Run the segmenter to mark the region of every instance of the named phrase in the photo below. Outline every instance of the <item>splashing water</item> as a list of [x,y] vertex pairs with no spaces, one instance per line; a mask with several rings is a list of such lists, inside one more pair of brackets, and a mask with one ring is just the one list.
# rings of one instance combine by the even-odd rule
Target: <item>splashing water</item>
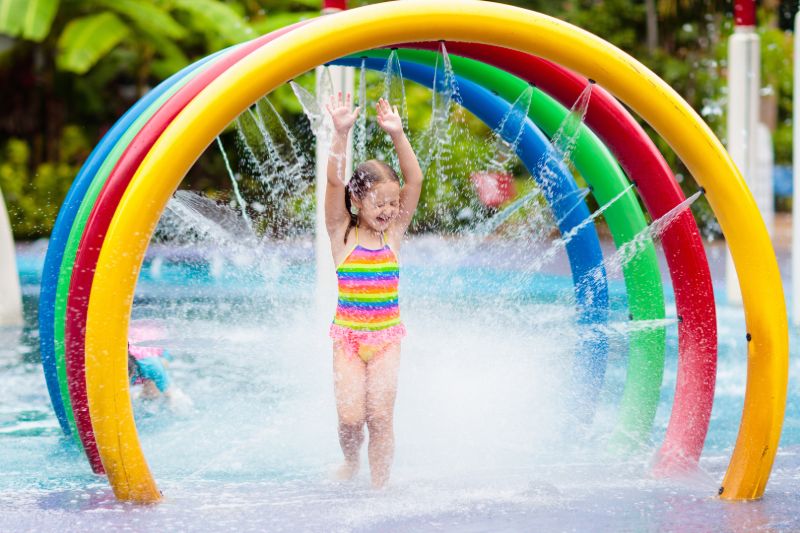
[[[468,134],[468,128],[463,114],[458,112],[461,104],[461,97],[455,73],[444,43],[439,44],[439,53],[435,57],[431,98],[431,115],[427,127],[415,140],[415,148],[420,157],[420,165],[426,178],[424,186],[426,202],[430,206],[422,206],[433,214],[438,224],[449,228],[455,221],[474,219],[475,213],[480,211],[480,206],[476,200],[459,180],[455,178],[463,172],[463,168],[454,158],[453,145]],[[458,205],[460,209],[455,213],[447,206]]]
[[432,177],[442,182],[448,180],[452,140],[451,130],[453,126],[451,120],[454,114],[455,107],[461,104],[461,99],[454,70],[444,44],[440,42],[440,54],[436,56],[431,105],[431,116],[428,127],[423,136],[428,149],[424,149],[420,164],[424,174],[428,175],[429,168],[433,166],[434,173]]
[[604,260],[603,265],[595,268],[586,275],[588,283],[599,283],[609,275],[619,274],[625,266],[633,260],[655,240],[659,239],[667,231],[671,224],[703,194],[703,190],[701,189],[660,217],[638,233],[630,240],[619,247],[614,254]]
[[[396,49],[393,49],[387,59],[385,67],[383,71],[384,83],[382,98],[392,106],[397,108],[401,118],[404,130],[408,132],[408,122],[407,105],[404,82],[400,60]],[[387,133],[380,136],[382,140],[376,149],[377,158],[389,162],[390,166],[397,170],[400,168],[398,156],[393,148],[392,142]]]
[[[534,175],[539,177],[538,185],[491,218],[481,229],[481,233],[490,233],[517,212],[536,202],[542,203],[542,196],[558,178],[555,169],[562,163],[569,165],[589,105],[593,84],[589,84],[582,92],[557,129],[547,150],[541,157],[533,171]],[[552,201],[553,206],[577,193],[577,199],[574,205],[563,214],[553,225],[551,212],[543,209],[534,210],[528,220],[535,223],[535,227],[558,226],[576,209],[591,192],[588,188],[579,190]],[[528,111],[533,93],[533,87],[529,87],[517,100],[509,113],[504,118],[499,129],[501,132],[510,124],[518,123],[516,144],[518,144]],[[517,146],[513,143],[499,142],[492,161],[496,168],[503,169],[512,158]],[[542,238],[542,230],[534,233],[534,239],[537,234]]]
[[367,73],[366,63],[366,59],[362,59],[359,75],[359,82],[356,105],[360,107],[360,113],[356,121],[353,138],[354,148],[353,147],[354,158],[354,162],[359,163],[367,160],[367,113],[368,109],[366,71]]
[[582,204],[592,191],[590,188],[580,188],[560,198],[553,202],[554,205],[570,199],[574,197],[574,201],[572,206],[566,210],[564,212],[561,217],[555,224],[559,227],[570,215],[577,208]]
[[516,158],[516,152],[522,137],[530,109],[533,93],[533,87],[529,86],[520,93],[492,135],[495,148],[487,165],[487,172],[508,173]]
[[[240,115],[234,123],[238,142],[242,152],[240,178],[238,182],[238,201],[262,215],[260,227],[284,233],[303,231],[309,227],[310,202],[315,201],[309,190],[313,175],[309,159],[303,154],[296,137],[268,99],[264,98]],[[232,179],[236,179],[231,167]]]
[[618,250],[609,258],[605,262],[605,268],[608,273],[618,273],[640,253],[646,248],[647,244],[654,240],[659,240],[664,233],[668,230],[671,224],[703,194],[703,190],[699,190],[653,222],[627,242],[618,248]]
[[[283,118],[268,98],[261,99],[266,109],[266,114],[261,113],[262,121],[266,125],[270,125],[270,131],[276,131],[279,137],[277,141],[279,145],[285,146],[288,151],[288,155],[285,159],[290,164],[289,171],[299,174],[307,170],[308,160],[300,148],[296,137]],[[284,137],[281,140],[280,136]]]
[[[141,440],[169,502],[157,507],[137,508],[115,502],[105,480],[89,476],[83,458],[65,450],[39,373],[35,371],[35,343],[0,342],[4,382],[0,402],[4,406],[0,530],[62,529],[69,531],[124,529],[134,521],[140,529],[293,529],[301,518],[307,530],[420,530],[438,528],[493,530],[501,519],[508,529],[522,530],[537,522],[545,530],[701,530],[713,524],[732,530],[797,529],[796,480],[800,471],[796,410],[787,410],[788,446],[778,455],[767,498],[741,509],[708,497],[722,474],[739,415],[746,361],[742,360],[741,310],[722,307],[721,357],[728,370],[721,373],[709,447],[704,454],[701,473],[692,482],[652,479],[643,460],[609,460],[572,444],[574,433],[558,433],[565,416],[559,399],[570,384],[564,377],[579,344],[594,332],[576,324],[574,307],[558,300],[559,289],[571,295],[571,279],[542,277],[521,288],[508,249],[539,254],[525,242],[489,242],[480,254],[491,268],[460,267],[452,258],[458,253],[450,239],[414,236],[404,249],[404,319],[414,333],[404,343],[403,380],[397,401],[397,455],[390,488],[379,493],[369,491],[366,471],[353,486],[328,481],[328,467],[340,460],[330,369],[330,345],[323,329],[308,323],[313,274],[309,247],[258,241],[251,228],[260,224],[256,214],[248,225],[248,208],[259,214],[255,175],[236,174],[237,159],[228,160],[222,141],[218,139],[239,207],[180,190],[168,204],[159,229],[191,243],[186,249],[211,248],[213,282],[203,291],[183,297],[198,278],[165,275],[173,284],[159,284],[145,277],[137,288],[134,315],[162,319],[175,330],[168,347],[176,356],[169,372],[200,407],[189,419],[136,411]],[[245,115],[245,162],[260,161],[271,172],[259,120],[287,169],[295,164],[279,121],[270,120],[268,105]],[[618,252],[619,269],[647,239],[660,238],[675,219],[699,197],[697,193],[651,224]],[[275,271],[271,281],[225,285],[221,280],[233,256],[243,263],[249,253],[258,263],[247,268]],[[631,322],[615,321],[603,326],[623,352],[631,332],[676,326],[676,318]],[[625,367],[611,359],[610,380],[593,433],[600,434],[615,411],[615,383],[624,381]],[[497,227],[523,204],[543,197],[536,188],[495,219]],[[297,175],[285,172],[273,178],[289,180],[278,203],[293,195]],[[583,188],[552,202],[582,202],[590,191]],[[667,369],[666,396],[674,385],[675,371]],[[38,280],[28,283],[26,298],[37,294]],[[654,433],[664,430],[666,420],[658,420]],[[573,149],[560,142],[564,159]],[[258,301],[243,309],[241,300]],[[789,401],[797,404],[796,386]]]
[[565,233],[559,238],[553,241],[549,247],[532,262],[528,270],[534,272],[539,270],[553,259],[561,250],[565,249],[568,244],[578,233],[591,224],[608,209],[629,192],[633,188],[633,183],[612,198],[605,204],[600,207],[588,217]]
[[216,143],[222,155],[226,170],[229,176],[234,194],[241,211],[242,218],[251,232],[253,231],[253,223],[246,210],[247,204],[243,197],[239,188],[237,176],[234,173],[231,167],[229,159],[220,138],[216,136]]
[[166,206],[167,216],[161,219],[158,235],[169,235],[171,241],[186,240],[193,242],[200,240],[206,240],[212,245],[227,245],[241,239],[246,240],[252,240],[255,236],[243,220],[235,211],[217,204],[208,198],[199,193],[185,190],[177,190]]
[[[501,120],[497,128],[493,130],[491,143],[494,148],[488,155],[488,160],[482,164],[485,173],[508,174],[516,161],[516,152],[523,135],[533,95],[533,87],[529,86],[521,92]],[[539,189],[535,187],[530,192],[514,201],[503,209],[469,229],[467,236],[470,250],[478,246],[499,227],[521,209],[531,204],[539,195]],[[536,209],[526,221],[527,228],[548,228],[547,215],[543,209]]]
[[630,184],[611,199],[605,204],[600,207],[588,217],[564,234],[560,240],[563,246],[565,246],[582,230],[590,224],[591,224],[601,215],[632,189],[634,185]]
[[588,108],[593,85],[590,83],[579,96],[553,136],[551,144],[541,157],[534,172],[538,177],[538,182],[543,191],[547,191],[555,184],[558,177],[556,169],[561,163],[570,161],[580,133],[584,118]]
[[402,120],[404,129],[408,130],[408,113],[404,82],[400,60],[396,49],[393,49],[387,59],[386,65],[383,72],[384,80],[384,88],[382,97],[393,106],[397,106],[399,112]]
[[565,119],[563,120],[555,134],[553,135],[552,142],[553,147],[561,153],[562,160],[571,160],[572,154],[576,145],[588,108],[594,84],[590,82],[576,100]]
[[296,97],[302,108],[305,115],[308,119],[312,133],[316,136],[320,135],[324,126],[325,116],[316,97],[299,84],[292,80],[290,85]]

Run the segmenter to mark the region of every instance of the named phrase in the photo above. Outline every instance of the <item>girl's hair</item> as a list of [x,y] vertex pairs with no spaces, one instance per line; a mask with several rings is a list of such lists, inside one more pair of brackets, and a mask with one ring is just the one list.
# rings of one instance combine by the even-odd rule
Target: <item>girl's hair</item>
[[352,176],[345,189],[345,205],[350,217],[349,224],[344,236],[345,243],[350,230],[357,225],[358,219],[358,215],[351,211],[352,206],[351,195],[362,200],[374,184],[389,181],[393,181],[400,184],[400,180],[396,172],[390,166],[383,162],[378,160],[372,159],[359,164],[354,171]]
[[139,377],[140,372],[138,363],[134,357],[129,353],[128,356],[128,374],[129,378]]

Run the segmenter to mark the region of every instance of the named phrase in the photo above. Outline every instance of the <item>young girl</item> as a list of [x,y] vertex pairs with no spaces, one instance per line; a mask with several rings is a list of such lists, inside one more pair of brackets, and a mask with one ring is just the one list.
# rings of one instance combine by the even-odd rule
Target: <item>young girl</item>
[[400,341],[406,332],[400,319],[397,295],[399,275],[398,252],[419,200],[423,177],[418,161],[405,134],[398,110],[381,98],[376,106],[378,124],[391,138],[398,156],[405,183],[402,187],[396,172],[383,162],[371,160],[358,165],[349,181],[344,181],[347,136],[361,110],[357,107],[352,111],[350,93],[343,102],[341,92],[326,105],[334,128],[327,170],[327,185],[325,201],[325,217],[338,279],[339,295],[335,318],[330,330],[333,341],[334,384],[339,426],[339,439],[345,462],[338,472],[341,479],[351,479],[357,474],[365,423],[369,433],[368,455],[373,488],[383,487],[389,479],[394,449],[393,415],[400,355]]

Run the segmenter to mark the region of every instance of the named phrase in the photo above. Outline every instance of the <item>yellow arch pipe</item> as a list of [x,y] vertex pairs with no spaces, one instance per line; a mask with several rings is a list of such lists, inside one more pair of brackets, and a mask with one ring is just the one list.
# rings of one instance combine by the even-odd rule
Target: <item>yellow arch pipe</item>
[[139,167],[111,223],[97,265],[88,311],[86,341],[86,375],[91,414],[99,449],[113,489],[120,500],[154,502],[161,498],[139,445],[127,386],[126,336],[135,286],[145,251],[163,208],[192,164],[222,129],[247,107],[279,85],[320,64],[362,50],[403,42],[441,39],[495,44],[541,56],[594,79],[641,115],[667,140],[702,186],[728,240],[741,285],[748,331],[752,338],[748,345],[748,375],[743,416],[736,445],[720,493],[725,499],[750,499],[762,496],[775,455],[784,415],[788,373],[788,332],[783,293],[774,252],[754,200],[725,149],[701,119],[669,86],[631,57],[593,35],[558,20],[511,6],[475,1],[409,0],[374,5],[318,19],[269,43],[239,62],[209,85],[170,124]]

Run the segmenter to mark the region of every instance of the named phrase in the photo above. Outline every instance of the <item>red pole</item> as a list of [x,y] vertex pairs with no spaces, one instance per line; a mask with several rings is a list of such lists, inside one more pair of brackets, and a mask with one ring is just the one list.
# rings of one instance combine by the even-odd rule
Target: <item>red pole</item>
[[327,13],[346,10],[347,8],[347,0],[323,0],[322,7],[323,13]]
[[734,5],[734,17],[736,26],[756,26],[756,13],[755,0],[735,0]]

